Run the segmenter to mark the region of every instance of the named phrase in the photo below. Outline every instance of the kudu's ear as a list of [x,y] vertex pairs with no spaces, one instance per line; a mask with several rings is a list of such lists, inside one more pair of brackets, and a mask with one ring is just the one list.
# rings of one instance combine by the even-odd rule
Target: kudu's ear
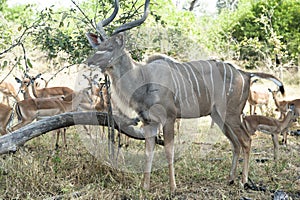
[[99,46],[101,41],[99,37],[95,34],[91,33],[86,33],[86,36],[90,44],[94,49],[98,47],[96,46]]

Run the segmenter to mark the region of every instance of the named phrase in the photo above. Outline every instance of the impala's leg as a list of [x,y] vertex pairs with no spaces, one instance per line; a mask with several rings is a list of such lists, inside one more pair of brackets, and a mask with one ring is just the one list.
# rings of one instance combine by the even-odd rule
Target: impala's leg
[[144,175],[143,186],[145,190],[149,190],[150,188],[150,176],[152,165],[153,158],[154,152],[155,142],[155,138],[157,134],[159,124],[149,124],[144,126],[145,136],[145,152],[146,160],[145,164]]
[[284,130],[283,135],[282,143],[285,147],[287,144],[287,137],[288,133],[289,132],[285,131]]
[[59,128],[56,132],[56,138],[55,149],[58,149],[59,147],[59,143],[58,145],[59,141],[59,138],[61,130]]
[[254,105],[253,106],[253,114],[252,112],[253,115],[256,114],[256,107],[258,106]]
[[63,128],[63,131],[62,135],[63,133],[63,138],[64,146],[67,147],[66,134],[66,128]]
[[277,135],[276,133],[271,135],[272,137],[272,139],[274,147],[274,160],[278,160],[279,146],[278,138],[278,134]]
[[168,163],[169,171],[170,192],[174,192],[176,188],[175,178],[174,163],[174,126],[175,120],[168,120],[166,124],[165,124],[163,128],[164,144],[165,151]]
[[261,115],[263,115],[263,105],[259,105],[260,111],[261,111]]
[[253,114],[252,110],[252,106],[249,102],[249,106],[250,114],[251,116]]

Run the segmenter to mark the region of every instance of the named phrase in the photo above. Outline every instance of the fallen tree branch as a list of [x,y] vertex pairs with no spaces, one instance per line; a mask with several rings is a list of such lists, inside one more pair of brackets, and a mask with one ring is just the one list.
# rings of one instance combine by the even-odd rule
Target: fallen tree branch
[[[76,125],[93,125],[106,126],[108,125],[107,118],[107,113],[99,112],[70,112],[57,115],[32,123],[17,130],[13,132],[0,137],[0,155],[11,152],[16,152],[20,146],[24,145],[28,141],[34,138],[53,130],[65,127]],[[144,140],[144,134],[143,129],[132,126],[137,124],[136,119],[131,119],[118,116],[114,116],[115,123],[115,128],[120,131],[124,134],[130,137],[135,139]],[[160,144],[164,144],[160,141],[156,142]]]

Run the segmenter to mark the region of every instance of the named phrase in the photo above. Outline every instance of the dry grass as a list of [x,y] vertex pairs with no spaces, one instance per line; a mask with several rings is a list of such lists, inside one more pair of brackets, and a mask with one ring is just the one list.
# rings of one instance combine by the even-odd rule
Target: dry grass
[[[107,152],[105,140],[97,139],[97,149],[94,140],[87,143],[86,135],[74,127],[68,129],[67,137],[68,147],[54,150],[54,140],[50,134],[46,134],[27,143],[21,150],[14,154],[0,156],[0,199],[138,199],[240,199],[244,197],[255,199],[271,199],[272,191],[283,190],[293,199],[300,199],[300,138],[293,136],[288,137],[288,147],[281,146],[279,163],[275,164],[273,160],[273,146],[270,136],[260,134],[253,137],[249,177],[256,183],[266,187],[266,192],[258,191],[244,190],[240,182],[241,178],[242,163],[239,164],[237,182],[233,185],[226,185],[232,156],[230,144],[216,126],[210,130],[210,118],[205,118],[200,120],[183,122],[181,129],[183,133],[177,136],[177,154],[175,166],[177,184],[178,188],[175,194],[169,195],[168,172],[164,159],[155,158],[155,170],[152,174],[151,191],[143,191],[140,186],[142,177],[142,159],[144,143],[132,140],[127,150],[122,147],[123,156],[117,168],[107,165],[107,153],[102,159],[91,154],[91,149],[95,148],[95,152]],[[288,97],[299,98],[297,93],[298,86],[289,86],[287,90]],[[163,155],[161,146],[156,148],[157,155]],[[158,164],[157,160],[163,163],[162,166]],[[262,164],[261,160],[268,160]]]
[[[288,193],[294,199],[300,198],[300,138],[289,136],[288,147],[281,147],[280,159],[276,166],[273,160],[273,145],[270,137],[260,134],[253,138],[253,144],[250,167],[250,178],[255,182],[267,187],[267,192],[246,190],[238,183],[241,179],[241,162],[238,169],[238,181],[234,185],[228,186],[226,181],[231,163],[231,149],[230,145],[217,128],[209,129],[210,121],[204,118],[197,127],[199,134],[195,135],[191,134],[186,137],[179,135],[182,148],[179,156],[176,160],[176,176],[178,188],[176,194],[170,195],[168,184],[168,171],[166,167],[158,167],[152,174],[152,187],[149,192],[143,191],[140,186],[142,176],[141,172],[126,172],[107,165],[102,161],[91,155],[84,146],[78,130],[73,127],[68,129],[68,147],[53,151],[53,139],[51,134],[44,135],[29,142],[19,151],[12,155],[1,155],[0,160],[0,199],[56,199],[77,199],[197,199],[239,199],[246,197],[253,199],[271,199],[272,194],[269,190],[282,190]],[[131,141],[128,151],[134,152],[133,148],[143,146],[143,142]],[[269,159],[263,163],[256,160]],[[160,147],[155,148],[158,152]]]

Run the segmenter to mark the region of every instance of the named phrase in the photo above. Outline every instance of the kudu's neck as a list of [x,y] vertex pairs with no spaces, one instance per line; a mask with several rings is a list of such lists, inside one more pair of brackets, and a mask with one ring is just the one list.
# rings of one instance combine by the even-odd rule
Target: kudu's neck
[[133,93],[138,89],[141,84],[143,80],[143,76],[141,76],[141,64],[136,63],[127,52],[124,51],[123,53],[115,63],[114,61],[113,67],[108,70],[107,69],[107,73],[110,77],[112,82],[112,88],[111,92],[113,103],[122,113],[128,116],[133,116],[132,114],[136,107],[138,103],[136,99],[132,98]]
[[113,79],[119,79],[124,76],[127,72],[129,72],[135,68],[136,66],[134,61],[131,57],[129,53],[124,50],[119,58],[114,64],[113,70],[110,72],[109,73]]

